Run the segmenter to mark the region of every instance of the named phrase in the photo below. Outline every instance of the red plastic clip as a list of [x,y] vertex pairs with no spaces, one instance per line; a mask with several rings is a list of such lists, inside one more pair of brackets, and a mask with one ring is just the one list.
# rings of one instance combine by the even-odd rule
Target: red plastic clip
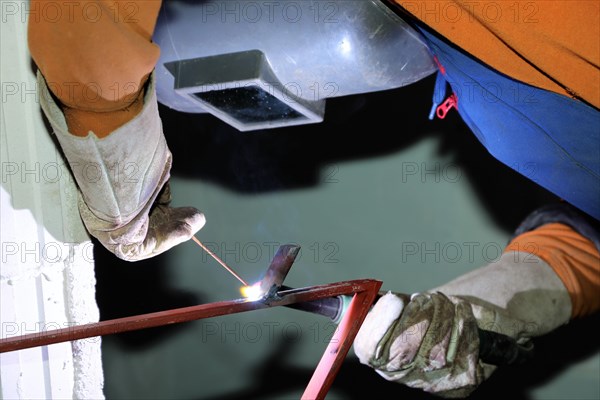
[[457,108],[458,99],[457,98],[455,94],[452,94],[441,104],[437,107],[436,111],[436,115],[441,119],[444,119],[449,111],[453,108]]

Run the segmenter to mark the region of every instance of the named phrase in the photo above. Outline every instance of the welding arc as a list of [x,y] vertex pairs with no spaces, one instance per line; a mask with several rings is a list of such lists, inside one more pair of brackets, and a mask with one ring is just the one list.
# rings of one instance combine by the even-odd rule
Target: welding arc
[[210,255],[222,266],[237,279],[245,286],[249,286],[249,284],[243,279],[232,269],[228,266],[217,256],[211,251],[201,242],[194,236],[192,236],[192,239],[204,250]]

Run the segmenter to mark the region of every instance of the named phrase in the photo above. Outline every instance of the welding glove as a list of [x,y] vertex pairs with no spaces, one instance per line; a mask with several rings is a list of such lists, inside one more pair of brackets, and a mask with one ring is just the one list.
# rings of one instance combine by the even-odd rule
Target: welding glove
[[147,86],[142,110],[136,117],[101,139],[91,132],[85,137],[78,137],[69,133],[64,115],[52,96],[42,75],[38,71],[38,84],[41,106],[55,133],[79,188],[78,204],[81,217],[89,233],[110,251],[123,260],[136,261],[155,256],[192,237],[205,223],[204,215],[193,207],[172,208],[169,183],[172,155],[166,143],[158,110],[153,73]]
[[380,298],[367,316],[354,342],[354,350],[361,363],[371,366],[384,378],[448,398],[466,397],[497,368],[479,360],[478,328],[504,334],[523,344],[533,337],[547,333],[569,321],[571,314],[571,300],[562,282],[551,268],[541,259],[529,253],[517,252],[506,252],[496,261],[475,270],[431,291],[415,294],[408,301],[402,296],[390,292]]

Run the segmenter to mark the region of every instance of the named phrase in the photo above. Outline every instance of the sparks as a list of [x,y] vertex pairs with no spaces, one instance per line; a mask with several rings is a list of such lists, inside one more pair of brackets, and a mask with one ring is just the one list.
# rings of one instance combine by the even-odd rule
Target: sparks
[[264,293],[261,289],[260,281],[250,286],[242,286],[240,289],[240,293],[246,298],[251,301],[255,301],[260,299],[263,297]]

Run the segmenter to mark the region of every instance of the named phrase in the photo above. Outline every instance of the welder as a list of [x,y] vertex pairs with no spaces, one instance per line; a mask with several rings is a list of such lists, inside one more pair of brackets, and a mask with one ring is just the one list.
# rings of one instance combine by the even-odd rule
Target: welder
[[[371,310],[353,346],[361,362],[374,368],[384,378],[448,397],[466,397],[496,369],[478,359],[477,327],[502,333],[522,341],[551,331],[573,320],[600,310],[600,237],[598,233],[600,174],[598,157],[600,90],[600,63],[598,27],[600,4],[587,1],[562,1],[494,2],[440,1],[414,2],[397,0],[397,10],[421,33],[439,68],[432,116],[442,115],[454,106],[490,153],[508,165],[526,154],[539,166],[536,181],[565,199],[565,203],[536,210],[518,227],[500,259],[434,289],[414,295],[408,303],[392,292],[382,297]],[[205,224],[204,214],[193,208],[171,208],[169,182],[172,157],[162,130],[157,104],[154,68],[161,52],[152,39],[161,1],[112,1],[61,4],[62,19],[29,18],[29,49],[37,67],[41,105],[78,183],[80,213],[88,232],[119,258],[132,261],[153,257],[190,238]],[[489,88],[501,88],[490,102]],[[30,8],[43,8],[43,2],[31,1]],[[531,95],[537,101],[529,102],[519,94]]]

